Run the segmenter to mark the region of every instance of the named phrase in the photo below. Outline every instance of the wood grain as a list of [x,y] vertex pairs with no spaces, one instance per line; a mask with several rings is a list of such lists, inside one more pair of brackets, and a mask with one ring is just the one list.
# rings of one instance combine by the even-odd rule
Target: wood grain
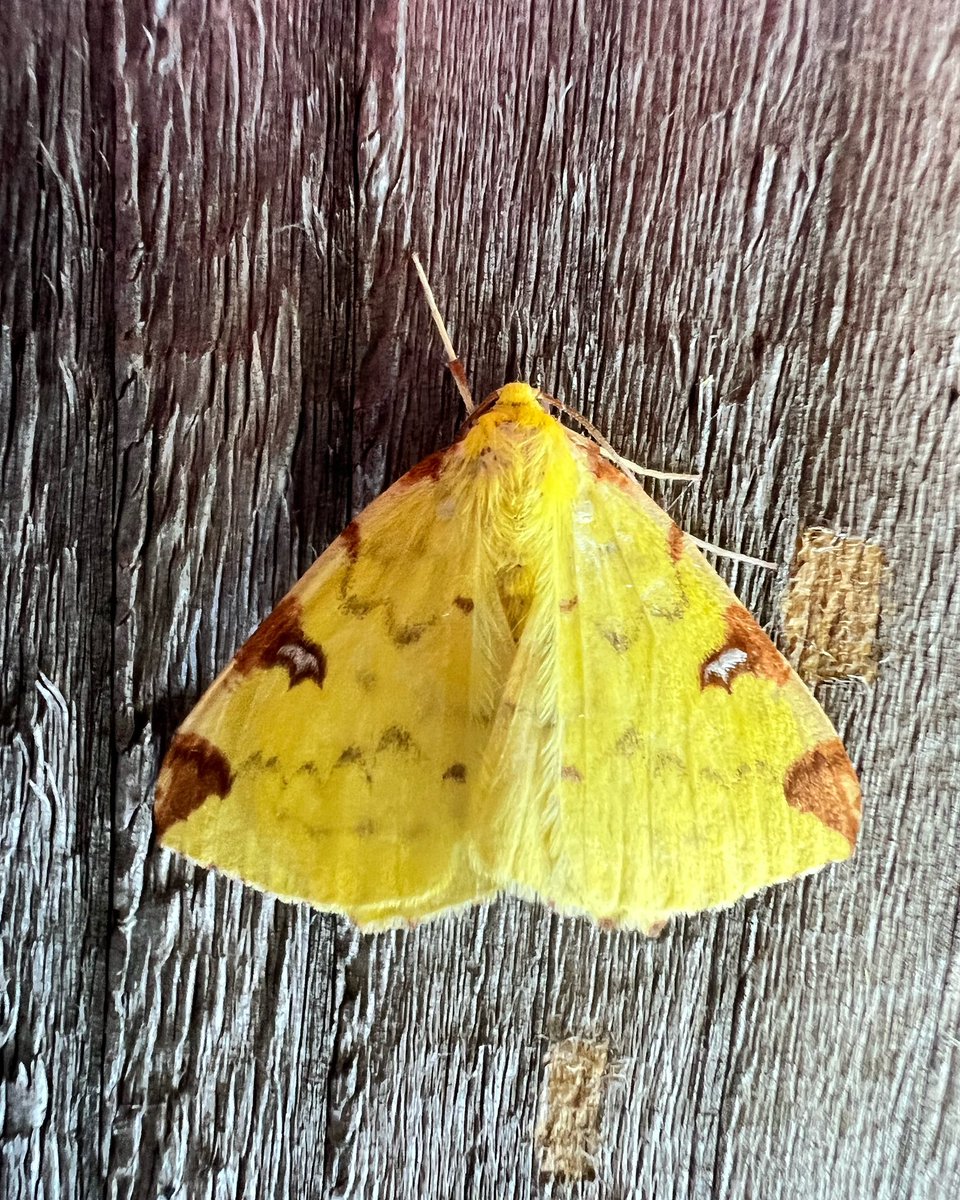
[[[445,0],[338,3],[103,0],[39,8],[14,0],[0,14],[0,410],[1,909],[0,1174],[4,1196],[218,1197],[942,1197],[960,1189],[960,1091],[958,1087],[960,688],[960,14],[952,0],[767,0],[588,5],[579,0],[477,6]],[[656,494],[692,534],[788,564],[800,530],[817,523],[882,545],[888,564],[877,684],[838,683],[819,692],[863,775],[867,821],[853,863],[676,925],[653,943],[505,900],[408,932],[362,937],[336,919],[269,899],[155,849],[151,829],[152,777],[176,725],[240,642],[351,515],[418,458],[451,439],[461,414],[407,255],[420,250],[479,398],[508,378],[527,377],[587,413],[625,455],[658,467],[702,470],[702,484]],[[571,1036],[610,1044],[594,1183],[540,1179],[534,1141],[549,1047]],[[727,564],[720,570],[771,629],[787,577]]]

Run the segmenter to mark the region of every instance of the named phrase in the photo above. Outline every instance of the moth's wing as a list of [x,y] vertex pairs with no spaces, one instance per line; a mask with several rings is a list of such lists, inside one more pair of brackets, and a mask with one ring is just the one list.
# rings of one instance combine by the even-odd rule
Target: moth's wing
[[363,926],[377,927],[427,916],[447,906],[477,900],[491,890],[465,853],[479,759],[496,701],[501,651],[512,657],[513,646],[502,612],[477,589],[480,562],[477,513],[449,465],[457,460],[457,446],[426,459],[366,509],[336,540],[245,644],[178,731],[157,780],[156,822],[163,844],[271,892],[347,913]]
[[827,716],[746,609],[662,510],[636,485],[580,438],[569,436],[578,474],[576,502],[554,516],[553,543],[535,608],[530,614],[484,765],[490,795],[512,785],[519,799],[495,815],[480,857],[504,888],[542,897],[565,911],[585,911],[598,920],[651,929],[673,914],[725,905],[766,885],[850,856],[861,819],[857,778]]

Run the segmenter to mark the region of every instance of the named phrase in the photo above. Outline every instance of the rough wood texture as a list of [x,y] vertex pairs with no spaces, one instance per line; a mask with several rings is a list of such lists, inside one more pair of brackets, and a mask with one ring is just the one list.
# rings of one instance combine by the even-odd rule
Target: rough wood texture
[[[180,0],[8,3],[0,14],[0,376],[2,767],[0,1178],[4,1197],[535,1197],[943,1197],[959,1190],[960,647],[960,12],[951,0],[499,4]],[[864,777],[867,822],[853,864],[678,924],[653,943],[506,901],[410,932],[361,938],[337,920],[270,900],[155,850],[151,838],[151,780],[174,727],[232,651],[346,520],[402,470],[453,436],[459,406],[406,255],[420,248],[479,396],[509,377],[530,377],[588,413],[622,452],[656,466],[703,469],[703,484],[662,495],[691,533],[789,564],[799,529],[817,523],[880,543],[890,564],[877,684],[839,683],[821,693]],[[572,1036],[610,1043],[594,1183],[542,1182],[534,1143],[548,1043]],[[786,577],[725,568],[745,601],[772,625]]]

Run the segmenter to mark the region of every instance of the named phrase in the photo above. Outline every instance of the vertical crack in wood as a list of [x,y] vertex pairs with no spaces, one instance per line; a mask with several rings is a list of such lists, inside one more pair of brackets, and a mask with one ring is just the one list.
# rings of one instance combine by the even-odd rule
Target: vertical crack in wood
[[324,1160],[324,1194],[331,1197],[347,1197],[355,1195],[353,1173],[357,1167],[355,1142],[366,1088],[366,1056],[361,1052],[370,1037],[369,940],[350,922],[338,917],[331,966],[330,993],[332,997],[330,1020],[332,1034],[326,1084],[326,1110]]

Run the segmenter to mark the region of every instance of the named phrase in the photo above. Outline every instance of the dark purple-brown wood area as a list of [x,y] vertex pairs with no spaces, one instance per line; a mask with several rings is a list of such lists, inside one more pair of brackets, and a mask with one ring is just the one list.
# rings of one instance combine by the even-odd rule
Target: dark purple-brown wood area
[[[960,1158],[958,893],[960,753],[960,466],[960,12],[952,0],[469,4],[76,0],[9,0],[0,13],[0,680],[0,976],[0,1145],[5,1197],[337,1197],[939,1197],[957,1192]],[[463,416],[408,257],[420,250],[477,396],[524,377],[586,413],[623,454],[659,468],[702,471],[703,483],[654,493],[693,535],[786,564],[778,575],[728,563],[720,570],[771,632],[798,529],[815,522],[881,542],[889,559],[878,684],[841,683],[820,694],[863,777],[866,823],[852,863],[671,926],[654,942],[504,900],[413,931],[360,937],[341,921],[265,897],[156,849],[151,821],[152,781],[177,724],[243,640],[350,517],[404,470],[453,438]],[[569,1034],[610,1041],[595,1184],[543,1181],[534,1141],[548,1044]]]

